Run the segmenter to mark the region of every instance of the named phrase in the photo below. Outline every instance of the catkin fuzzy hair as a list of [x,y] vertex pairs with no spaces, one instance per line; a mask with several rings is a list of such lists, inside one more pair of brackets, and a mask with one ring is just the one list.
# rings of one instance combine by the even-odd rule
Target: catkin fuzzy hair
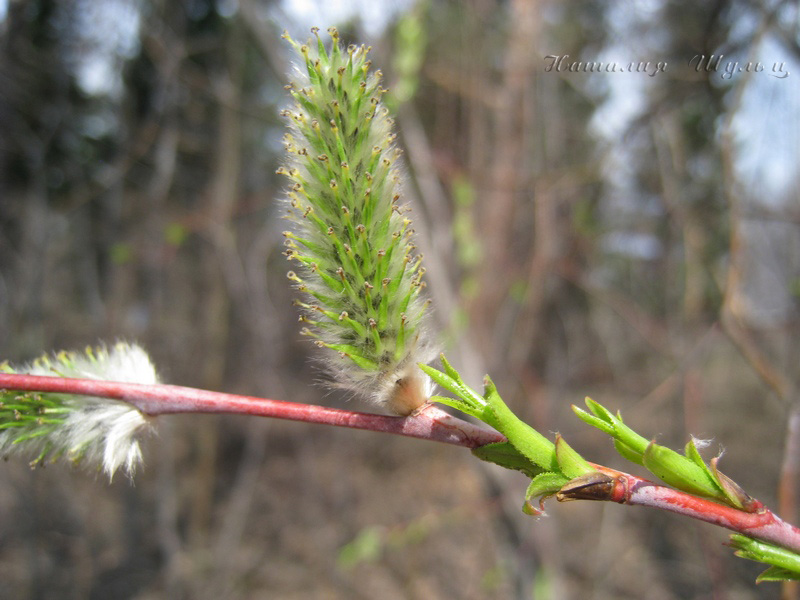
[[396,146],[390,114],[382,102],[381,71],[370,72],[369,48],[358,46],[341,47],[337,30],[329,29],[333,44],[328,53],[315,27],[316,43],[301,44],[284,35],[300,57],[287,88],[295,104],[282,112],[290,126],[284,140],[287,156],[286,164],[277,171],[290,179],[287,216],[294,224],[293,230],[285,232],[288,258],[297,264],[297,270],[287,274],[304,297],[296,302],[303,310],[304,334],[314,337],[317,344],[327,349],[326,365],[336,383],[380,404],[396,414],[408,414],[424,403],[430,394],[428,379],[416,365],[434,357],[423,320],[428,303],[420,297],[424,268],[412,240],[414,231],[400,198],[399,150]]

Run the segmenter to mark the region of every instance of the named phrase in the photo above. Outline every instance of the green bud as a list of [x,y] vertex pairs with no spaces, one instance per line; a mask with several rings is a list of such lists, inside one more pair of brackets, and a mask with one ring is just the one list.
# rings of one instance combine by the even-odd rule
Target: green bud
[[573,411],[585,422],[599,429],[613,438],[615,447],[622,456],[632,462],[642,465],[666,483],[686,492],[714,499],[739,509],[750,511],[755,510],[755,504],[752,498],[744,492],[741,487],[717,469],[718,457],[711,460],[710,465],[705,462],[699,453],[694,438],[686,444],[684,455],[649,440],[638,434],[624,424],[620,414],[614,415],[604,407],[587,397],[586,404],[592,414],[574,406]]
[[698,466],[690,459],[666,447],[651,442],[643,455],[643,465],[652,473],[666,483],[689,493],[715,498],[724,497],[718,483],[710,476],[706,470]]

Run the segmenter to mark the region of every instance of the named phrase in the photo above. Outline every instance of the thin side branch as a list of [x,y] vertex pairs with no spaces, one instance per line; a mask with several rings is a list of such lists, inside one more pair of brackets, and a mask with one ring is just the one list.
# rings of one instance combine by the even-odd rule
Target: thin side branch
[[581,500],[600,500],[656,508],[720,526],[753,538],[777,545],[795,552],[800,552],[800,529],[784,521],[757,500],[753,499],[748,511],[741,510],[655,483],[642,478],[605,467],[595,465],[600,471],[575,479],[557,494],[558,501]]

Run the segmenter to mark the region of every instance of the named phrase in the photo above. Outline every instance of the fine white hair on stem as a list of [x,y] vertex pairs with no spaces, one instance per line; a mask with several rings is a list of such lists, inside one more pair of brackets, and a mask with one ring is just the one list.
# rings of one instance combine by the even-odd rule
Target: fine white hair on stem
[[[142,460],[139,438],[149,427],[148,418],[131,405],[117,400],[81,395],[38,393],[18,396],[20,406],[14,418],[25,423],[24,427],[11,427],[0,430],[0,454],[23,453],[34,457],[34,464],[41,463],[49,457],[56,458],[62,456],[72,461],[101,466],[110,479],[120,467],[131,477]],[[10,369],[15,373],[148,384],[158,384],[156,371],[146,352],[138,345],[120,342],[111,347],[88,348],[84,353],[61,352],[51,356],[44,356],[26,365]],[[25,413],[30,405],[30,414]]]
[[713,439],[703,439],[693,436],[691,438],[697,449],[703,449],[709,447],[713,441]]

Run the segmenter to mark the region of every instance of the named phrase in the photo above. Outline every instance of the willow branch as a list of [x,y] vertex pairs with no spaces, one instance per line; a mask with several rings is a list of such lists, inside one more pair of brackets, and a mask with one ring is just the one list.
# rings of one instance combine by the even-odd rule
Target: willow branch
[[74,394],[114,399],[130,404],[148,416],[182,413],[218,413],[248,415],[331,425],[393,434],[451,444],[472,449],[487,444],[505,441],[504,437],[495,431],[468,422],[451,415],[431,404],[426,405],[408,417],[394,417],[299,403],[209,391],[186,387],[162,384],[150,385],[97,380],[10,374],[0,374],[0,389],[39,392]]
[[[85,379],[9,374],[0,374],[0,389],[21,391],[81,395],[113,399],[127,403],[149,416],[184,413],[238,414],[322,424],[388,433],[450,444],[472,449],[488,444],[507,441],[500,433],[453,416],[429,403],[408,417],[387,416],[340,409],[161,384],[151,385]],[[603,500],[626,504],[652,507],[717,525],[800,553],[800,529],[782,520],[759,501],[752,499],[747,511],[740,510],[654,483],[642,478],[598,465],[591,465],[599,471],[578,478],[563,487],[557,495],[558,501],[577,500]]]
[[576,479],[563,487],[557,495],[558,501],[581,500],[600,500],[656,508],[723,527],[750,537],[774,544],[795,552],[800,552],[800,528],[782,520],[759,501],[752,498],[747,511],[738,509],[654,483],[648,480],[612,469],[595,465],[599,471]]

